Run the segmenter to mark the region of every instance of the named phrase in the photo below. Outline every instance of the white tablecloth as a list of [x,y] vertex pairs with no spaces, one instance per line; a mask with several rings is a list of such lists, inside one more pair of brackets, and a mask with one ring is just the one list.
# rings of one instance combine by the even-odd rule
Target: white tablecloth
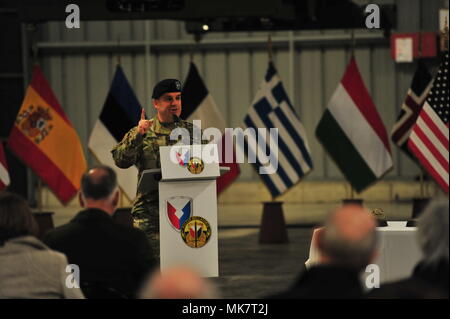
[[[378,250],[379,254],[374,263],[378,265],[380,269],[380,283],[393,281],[408,277],[412,274],[414,267],[421,258],[422,254],[417,241],[416,235],[417,227],[406,227],[406,222],[388,222],[388,227],[378,227],[377,230],[379,241]],[[317,263],[319,258],[317,249],[315,245],[315,241],[316,229],[313,234],[310,247],[309,258],[305,263],[306,267],[308,268]]]

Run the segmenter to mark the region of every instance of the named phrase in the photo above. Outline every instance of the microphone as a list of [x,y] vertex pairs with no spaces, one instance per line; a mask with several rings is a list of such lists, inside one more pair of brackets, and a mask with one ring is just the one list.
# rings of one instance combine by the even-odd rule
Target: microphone
[[173,120],[176,125],[180,122],[180,118],[175,114],[173,114]]

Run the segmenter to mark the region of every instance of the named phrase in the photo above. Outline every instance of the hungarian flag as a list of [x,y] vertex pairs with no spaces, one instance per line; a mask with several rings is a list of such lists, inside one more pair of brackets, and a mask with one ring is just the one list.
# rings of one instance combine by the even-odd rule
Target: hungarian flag
[[2,142],[0,142],[0,191],[10,184],[10,179],[8,171],[8,168]]
[[80,140],[74,128],[65,114],[43,74],[39,66],[34,66],[32,80],[27,89],[26,94],[8,139],[8,144],[11,150],[44,181],[62,203],[66,204],[79,190],[81,177],[87,168],[86,162]]
[[118,65],[115,72],[112,83],[99,117],[91,133],[88,143],[89,148],[98,161],[113,168],[117,174],[119,186],[128,199],[133,200],[136,194],[138,170],[136,166],[125,169],[118,168],[115,164],[110,150],[121,141],[124,136],[129,130],[137,125],[140,119],[141,107],[120,65]]
[[421,164],[447,194],[449,191],[449,98],[448,75],[448,64],[449,58],[448,51],[446,51],[440,66],[435,80],[417,120],[412,130],[408,143],[408,147]]
[[[214,100],[200,76],[195,64],[191,62],[189,70],[183,89],[182,103],[183,105],[181,118],[191,120],[201,120],[202,129],[210,127],[218,128],[222,133],[222,139],[217,143],[220,154],[220,166],[225,166],[230,167],[230,171],[219,177],[217,181],[217,191],[219,194],[239,176],[240,172],[239,165],[235,160],[235,153],[234,148],[226,147],[225,140],[225,122]],[[225,151],[229,151],[231,149],[233,153],[232,156],[227,155],[234,160],[230,163],[225,163],[226,157]]]
[[392,141],[404,151],[407,155],[412,156],[407,146],[409,137],[412,129],[418,117],[432,84],[432,77],[423,62],[419,59],[418,67],[414,75],[410,89],[408,90],[406,98],[402,106],[396,122],[392,130],[391,137]]
[[316,135],[354,189],[359,193],[380,178],[393,167],[393,162],[387,132],[365,86],[353,56],[343,77],[332,97],[327,108],[316,129]]

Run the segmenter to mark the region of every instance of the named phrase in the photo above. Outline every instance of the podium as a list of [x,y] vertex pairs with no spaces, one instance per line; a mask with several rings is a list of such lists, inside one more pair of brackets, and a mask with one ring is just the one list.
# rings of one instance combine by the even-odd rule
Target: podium
[[160,266],[162,272],[169,267],[182,265],[197,270],[203,277],[215,277],[219,276],[218,265],[218,237],[216,180],[220,175],[217,145],[213,144],[199,145],[161,146],[160,150],[161,170],[154,170],[144,171],[139,186],[146,187],[147,191],[155,188],[157,182],[159,193],[160,252]]

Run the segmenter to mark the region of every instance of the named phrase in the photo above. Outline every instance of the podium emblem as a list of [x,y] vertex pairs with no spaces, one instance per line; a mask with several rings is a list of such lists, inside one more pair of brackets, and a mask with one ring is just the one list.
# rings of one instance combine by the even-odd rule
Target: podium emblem
[[199,174],[203,171],[204,167],[204,163],[203,162],[200,158],[196,157],[191,157],[190,159],[187,167],[189,171],[193,174]]
[[192,198],[184,196],[174,196],[167,199],[167,215],[169,222],[174,229],[180,231],[181,227],[189,218],[192,214]]
[[187,148],[181,148],[176,151],[175,152],[175,156],[177,161],[179,165],[183,167],[188,165],[189,161],[190,154],[190,150]]
[[182,226],[180,233],[182,238],[186,245],[192,248],[200,248],[204,246],[208,241],[211,235],[211,228],[207,220],[199,216],[193,216],[188,219]]

